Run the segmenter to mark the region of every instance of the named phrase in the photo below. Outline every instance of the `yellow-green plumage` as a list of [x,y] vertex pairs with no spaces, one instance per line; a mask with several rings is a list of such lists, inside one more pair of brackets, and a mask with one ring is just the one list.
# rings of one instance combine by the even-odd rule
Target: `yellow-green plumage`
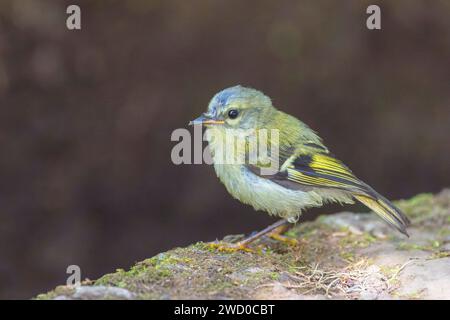
[[[214,96],[203,119],[210,119],[207,125],[207,132],[209,137],[209,146],[213,157],[215,172],[230,194],[242,202],[253,206],[257,210],[262,210],[286,219],[291,222],[296,221],[304,208],[321,206],[328,202],[353,203],[355,199],[366,205],[392,226],[405,234],[408,220],[400,210],[366,184],[360,180],[340,161],[330,154],[320,137],[306,125],[294,117],[276,109],[269,98],[257,90],[236,86],[222,91]],[[278,163],[277,171],[269,175],[261,174],[264,165],[258,163],[222,163],[227,149],[222,147],[226,134],[233,130],[246,139],[262,130],[273,130],[277,130],[280,139],[269,139],[270,147],[275,147],[278,151],[277,158],[271,154],[267,156]],[[248,145],[236,146],[237,153],[247,153]],[[235,118],[230,110],[238,114]]]

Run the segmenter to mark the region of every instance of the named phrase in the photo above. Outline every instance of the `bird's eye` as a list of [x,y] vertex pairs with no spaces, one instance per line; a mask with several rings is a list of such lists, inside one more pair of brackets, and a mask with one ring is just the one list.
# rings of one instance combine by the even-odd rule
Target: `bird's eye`
[[239,114],[238,110],[233,109],[228,111],[228,115],[230,119],[234,119],[237,118],[237,117]]

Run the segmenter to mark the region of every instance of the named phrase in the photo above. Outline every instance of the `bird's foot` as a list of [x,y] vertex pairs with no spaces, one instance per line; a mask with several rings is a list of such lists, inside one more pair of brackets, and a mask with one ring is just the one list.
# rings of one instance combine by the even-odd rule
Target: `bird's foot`
[[273,232],[266,235],[270,238],[275,240],[286,244],[290,246],[297,246],[299,242],[295,239],[279,234],[281,233],[275,232]]
[[208,248],[216,250],[220,252],[231,253],[242,251],[246,252],[250,252],[252,253],[255,251],[251,249],[245,244],[240,242],[236,243],[213,242],[212,242],[207,244]]

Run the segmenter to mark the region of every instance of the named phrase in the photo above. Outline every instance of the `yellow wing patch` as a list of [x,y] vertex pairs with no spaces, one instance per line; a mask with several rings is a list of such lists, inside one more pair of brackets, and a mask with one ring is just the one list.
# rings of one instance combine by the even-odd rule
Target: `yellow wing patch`
[[327,155],[321,154],[316,154],[312,157],[312,161],[310,165],[311,168],[318,173],[329,174],[358,183],[359,181],[353,174],[348,167],[346,167],[343,163],[336,159]]
[[287,167],[288,179],[303,184],[320,187],[330,187],[346,189],[365,189],[365,185],[358,179],[352,173],[342,162],[328,155],[322,154],[315,154],[313,155],[301,155]]

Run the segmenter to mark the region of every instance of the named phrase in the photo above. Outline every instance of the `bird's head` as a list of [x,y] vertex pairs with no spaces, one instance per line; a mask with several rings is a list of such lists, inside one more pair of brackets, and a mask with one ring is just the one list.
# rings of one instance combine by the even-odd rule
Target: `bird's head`
[[201,124],[208,127],[214,127],[217,129],[221,128],[226,129],[254,129],[263,126],[266,121],[270,119],[272,112],[276,110],[272,105],[271,99],[258,90],[244,87],[239,85],[222,90],[211,99],[206,112],[196,119],[190,122],[190,124]]

